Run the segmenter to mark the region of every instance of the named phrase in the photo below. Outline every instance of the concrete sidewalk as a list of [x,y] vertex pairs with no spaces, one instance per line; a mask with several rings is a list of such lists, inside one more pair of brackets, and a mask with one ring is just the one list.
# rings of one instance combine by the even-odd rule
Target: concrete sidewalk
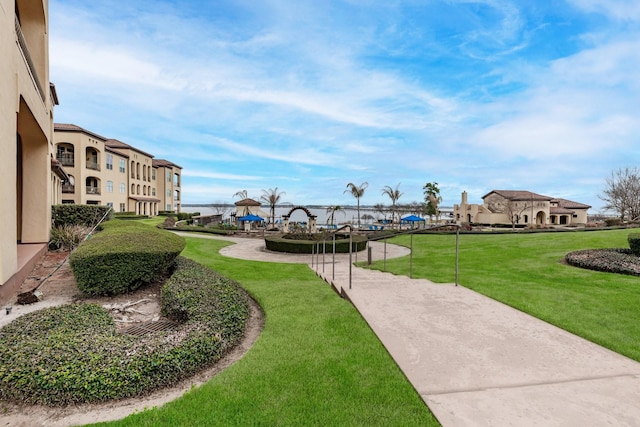
[[[435,284],[427,280],[415,280],[382,272],[352,267],[349,290],[349,255],[337,255],[335,264],[328,254],[318,265],[314,259],[314,271],[350,300],[368,323],[417,391],[441,423],[446,426],[640,426],[640,364],[514,309],[460,286]],[[265,251],[263,241],[238,239],[238,244],[224,248],[222,254],[240,258],[266,261],[311,263],[311,256],[276,254]],[[387,257],[407,255],[408,248],[387,245]],[[382,243],[373,243],[374,260],[384,256]],[[366,254],[360,253],[359,260],[366,259]]]

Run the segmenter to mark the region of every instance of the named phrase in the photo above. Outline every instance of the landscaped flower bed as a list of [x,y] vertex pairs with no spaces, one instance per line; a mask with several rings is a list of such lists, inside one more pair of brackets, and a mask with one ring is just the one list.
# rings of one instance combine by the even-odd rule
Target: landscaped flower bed
[[614,249],[596,249],[582,250],[569,253],[565,256],[566,262],[571,265],[582,268],[606,272],[640,276],[640,257],[634,255],[630,249],[616,248]]
[[184,258],[177,258],[174,272],[162,289],[162,314],[178,323],[174,329],[137,336],[132,336],[117,331],[115,323],[105,309],[99,305],[82,303],[46,309],[21,316],[0,330],[0,399],[18,403],[56,405],[103,401],[145,394],[155,389],[172,385],[215,362],[242,337],[249,314],[248,296],[236,283],[199,264]]

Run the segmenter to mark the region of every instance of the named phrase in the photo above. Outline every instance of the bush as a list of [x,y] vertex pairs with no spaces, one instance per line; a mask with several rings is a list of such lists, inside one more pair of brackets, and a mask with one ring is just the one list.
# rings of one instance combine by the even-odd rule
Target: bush
[[221,227],[213,226],[213,227],[198,225],[180,225],[174,228],[180,231],[195,232],[213,234],[227,235],[235,233],[235,227]]
[[[333,236],[327,236],[325,240],[295,239],[287,238],[287,235],[277,235],[273,236],[265,237],[265,241],[266,249],[277,252],[310,254],[314,252],[319,242],[319,252],[333,253]],[[336,253],[349,253],[349,236],[342,234],[336,234],[336,238],[335,249]],[[354,234],[352,237],[353,251],[361,251],[365,249],[367,245],[367,238],[363,236]]]
[[63,250],[70,251],[76,248],[89,233],[91,230],[88,226],[74,225],[62,225],[52,228],[49,243],[49,250]]
[[628,236],[628,242],[631,250],[634,255],[639,256],[640,256],[640,233],[630,233]]
[[[81,225],[89,227],[94,227],[111,208],[107,206],[70,204],[52,205],[52,219],[54,227],[65,225]],[[110,218],[111,213],[104,219],[107,220]]]
[[610,227],[615,226],[620,226],[622,223],[621,219],[617,218],[606,218],[604,221],[606,226]]
[[112,221],[104,225],[104,230],[80,245],[70,256],[70,264],[79,289],[84,293],[90,295],[115,295],[131,291],[162,276],[185,246],[185,240],[181,237],[169,232],[138,223],[126,221]]
[[[117,332],[114,322],[105,309],[95,304],[78,304],[49,308],[23,315],[0,330],[0,399],[25,404],[63,405],[99,402],[142,395],[161,387],[170,386],[220,359],[242,336],[249,314],[248,297],[237,284],[194,262],[179,258],[176,264],[176,272],[163,289],[163,310],[169,313],[185,311],[187,316],[174,330],[157,332],[137,337]],[[174,302],[179,308],[172,308]]]
[[598,249],[582,250],[569,253],[564,257],[567,263],[574,266],[587,269],[605,272],[640,276],[640,258],[635,255],[628,249],[617,249]]

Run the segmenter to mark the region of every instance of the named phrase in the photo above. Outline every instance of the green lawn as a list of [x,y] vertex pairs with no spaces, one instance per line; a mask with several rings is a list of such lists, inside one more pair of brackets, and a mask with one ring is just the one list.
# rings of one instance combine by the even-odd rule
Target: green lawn
[[183,254],[236,280],[257,300],[266,313],[266,324],[260,338],[243,358],[201,387],[193,390],[183,397],[160,408],[133,415],[113,424],[125,426],[375,426],[426,426],[438,424],[366,323],[348,302],[341,299],[305,265],[261,263],[225,258],[218,254],[218,250],[229,243],[190,236]]
[[[554,233],[512,233],[496,235],[460,234],[459,280],[460,284],[528,313],[636,360],[640,362],[640,277],[598,272],[572,267],[561,263],[565,254],[573,250],[611,247],[628,248],[627,235],[636,230],[598,231]],[[453,283],[455,271],[455,235],[414,235],[413,240],[413,277],[427,278],[435,282]],[[409,257],[387,260],[387,271],[409,276]],[[402,236],[389,241],[409,246],[410,237]],[[372,268],[383,269],[383,262],[375,262]]]

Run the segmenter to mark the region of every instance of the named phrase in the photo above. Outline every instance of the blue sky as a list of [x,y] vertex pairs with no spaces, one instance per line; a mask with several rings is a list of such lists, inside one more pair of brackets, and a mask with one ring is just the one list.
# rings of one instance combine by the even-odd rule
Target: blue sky
[[361,204],[390,203],[380,192],[386,184],[403,191],[400,204],[423,200],[422,185],[438,181],[445,206],[459,203],[462,190],[469,193],[469,202],[481,202],[481,197],[493,189],[527,190],[590,204],[594,214],[605,204],[597,197],[614,169],[639,165],[640,153],[640,0],[442,0],[438,1],[304,0],[169,1],[161,0],[50,0],[50,69],[61,102],[55,112],[55,122],[75,124],[107,137],[118,139],[183,166],[183,203],[233,202],[233,194],[244,189],[257,200],[264,189],[279,188],[283,201],[299,204],[355,204],[355,200],[344,192],[347,183],[369,182]]

